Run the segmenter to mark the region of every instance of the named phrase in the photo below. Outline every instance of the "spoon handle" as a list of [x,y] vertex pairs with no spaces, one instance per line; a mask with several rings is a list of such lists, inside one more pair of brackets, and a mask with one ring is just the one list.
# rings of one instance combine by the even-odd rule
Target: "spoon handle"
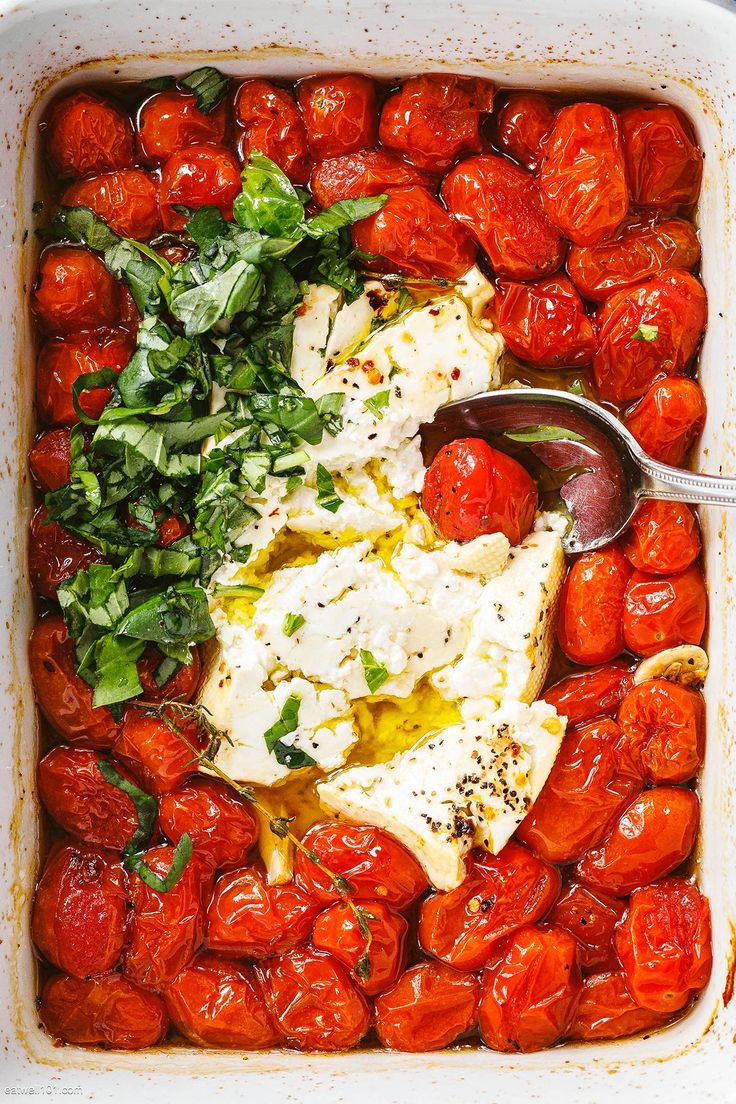
[[649,457],[639,456],[637,459],[643,475],[640,497],[664,500],[678,500],[694,504],[711,505],[736,506],[736,478],[731,478],[695,473],[656,462]]

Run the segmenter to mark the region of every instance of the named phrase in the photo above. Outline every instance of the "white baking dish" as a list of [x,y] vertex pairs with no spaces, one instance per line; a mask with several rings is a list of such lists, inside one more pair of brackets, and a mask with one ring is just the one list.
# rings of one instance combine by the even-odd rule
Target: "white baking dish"
[[182,1104],[212,1095],[266,1102],[329,1100],[420,1102],[471,1100],[605,1102],[626,1094],[655,1101],[736,1101],[734,1054],[736,1005],[729,1003],[732,942],[736,924],[736,849],[731,796],[736,778],[736,706],[731,699],[736,638],[732,580],[736,565],[736,522],[712,511],[705,516],[708,579],[711,597],[708,758],[702,783],[703,827],[699,853],[700,878],[714,909],[714,969],[711,983],[690,1015],[670,1029],[644,1039],[509,1057],[476,1049],[412,1056],[370,1051],[316,1058],[281,1052],[248,1055],[183,1049],[123,1055],[55,1048],[37,1026],[34,1007],[35,977],[27,925],[38,851],[34,792],[35,722],[26,657],[26,639],[33,615],[25,571],[26,528],[31,498],[24,460],[33,431],[32,396],[33,363],[24,296],[33,265],[31,233],[36,151],[35,126],[45,100],[58,82],[148,76],[211,61],[231,73],[294,76],[320,70],[356,69],[383,76],[444,68],[487,76],[501,84],[656,96],[681,105],[694,120],[707,157],[700,220],[711,317],[701,371],[711,410],[702,447],[702,466],[735,475],[736,291],[736,93],[733,86],[736,7],[699,0],[564,0],[432,0],[276,0],[222,0],[103,4],[90,0],[38,0],[23,5],[0,0],[0,244],[5,258],[0,314],[3,355],[0,522],[6,557],[0,589],[2,649],[0,816],[0,1002],[4,1051],[0,1063],[0,1084],[7,1095],[68,1094],[115,1101],[177,1098]]

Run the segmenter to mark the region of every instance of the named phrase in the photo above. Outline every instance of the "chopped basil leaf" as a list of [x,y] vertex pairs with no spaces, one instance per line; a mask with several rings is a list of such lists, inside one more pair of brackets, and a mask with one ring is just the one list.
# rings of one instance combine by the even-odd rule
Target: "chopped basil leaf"
[[324,509],[332,513],[336,513],[341,505],[343,501],[337,494],[332,476],[326,468],[320,463],[318,463],[316,473],[317,493],[317,504]]
[[373,197],[365,197],[338,201],[309,220],[306,225],[306,231],[309,236],[316,238],[325,237],[351,225],[355,222],[361,220],[374,214],[381,209],[388,199],[387,195],[383,194]]
[[243,584],[231,585],[225,585],[215,584],[212,589],[212,593],[214,597],[241,597],[256,600],[262,596],[265,589],[254,585]]
[[175,86],[176,80],[172,75],[163,75],[161,76],[147,79],[140,82],[142,87],[152,91],[162,91],[167,90]]
[[282,631],[285,636],[290,637],[294,635],[306,622],[305,617],[301,614],[288,613],[285,617],[282,626]]
[[298,717],[301,699],[297,694],[291,694],[284,703],[278,721],[264,733],[264,738],[268,751],[273,754],[279,764],[285,766],[291,770],[301,769],[315,764],[315,760],[302,750],[289,744],[284,743],[284,738],[297,730],[298,726]]
[[363,667],[366,683],[371,694],[375,694],[379,688],[390,678],[389,673],[385,665],[377,661],[371,652],[362,648],[359,653],[361,663]]
[[143,850],[147,845],[151,837],[158,810],[156,799],[142,790],[137,785],[120,774],[109,760],[103,759],[97,763],[97,768],[106,782],[125,793],[133,802],[138,820],[138,828],[126,846],[125,853],[130,854]]
[[125,863],[126,867],[134,871],[145,885],[156,892],[162,894],[168,893],[180,880],[193,854],[193,844],[190,836],[184,831],[177,843],[169,870],[163,878],[153,872],[147,864],[142,856],[138,855],[129,857]]
[[205,66],[194,71],[180,81],[182,87],[196,94],[196,105],[199,111],[206,115],[210,113],[222,98],[228,88],[229,79],[213,67]]
[[388,407],[390,399],[390,388],[379,392],[366,399],[364,404],[365,408],[376,416],[381,421],[383,417],[383,411]]
[[242,175],[242,193],[235,199],[233,208],[236,221],[240,226],[278,238],[293,238],[304,222],[304,204],[288,178],[275,163],[258,151],[252,151]]
[[653,342],[658,338],[659,330],[659,326],[644,323],[640,323],[638,328],[633,335],[633,339],[648,342]]
[[550,425],[535,425],[522,430],[512,431],[505,431],[502,435],[513,441],[520,443],[529,444],[552,441],[565,440],[576,442],[585,442],[585,437],[571,430],[561,427]]

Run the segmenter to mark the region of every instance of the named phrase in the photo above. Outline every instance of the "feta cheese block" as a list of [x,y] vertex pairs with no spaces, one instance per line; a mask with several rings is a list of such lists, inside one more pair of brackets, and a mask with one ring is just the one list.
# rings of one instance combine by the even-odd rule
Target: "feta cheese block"
[[316,786],[321,802],[327,810],[348,821],[378,825],[402,842],[420,861],[433,885],[442,891],[458,887],[465,875],[465,857],[476,844],[495,853],[501,850],[537,798],[558,753],[565,726],[548,703],[507,702],[493,714],[449,727],[423,738],[415,747],[380,765],[348,768]]

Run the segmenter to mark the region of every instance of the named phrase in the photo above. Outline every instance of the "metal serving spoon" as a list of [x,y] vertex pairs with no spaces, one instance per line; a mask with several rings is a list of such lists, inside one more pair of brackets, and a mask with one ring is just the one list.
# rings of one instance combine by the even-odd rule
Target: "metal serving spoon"
[[[574,522],[562,543],[567,552],[577,553],[601,547],[618,537],[627,526],[643,499],[677,500],[702,505],[736,506],[736,479],[698,474],[659,463],[644,453],[630,432],[608,411],[582,396],[554,390],[524,387],[485,393],[440,407],[433,421],[420,427],[425,464],[430,462],[442,446],[460,437],[476,436],[487,439],[504,452],[504,434],[513,433],[517,442],[531,429],[530,437],[549,435],[553,440],[533,440],[525,446],[552,471],[572,473],[558,491]],[[552,429],[563,431],[556,439]]]

